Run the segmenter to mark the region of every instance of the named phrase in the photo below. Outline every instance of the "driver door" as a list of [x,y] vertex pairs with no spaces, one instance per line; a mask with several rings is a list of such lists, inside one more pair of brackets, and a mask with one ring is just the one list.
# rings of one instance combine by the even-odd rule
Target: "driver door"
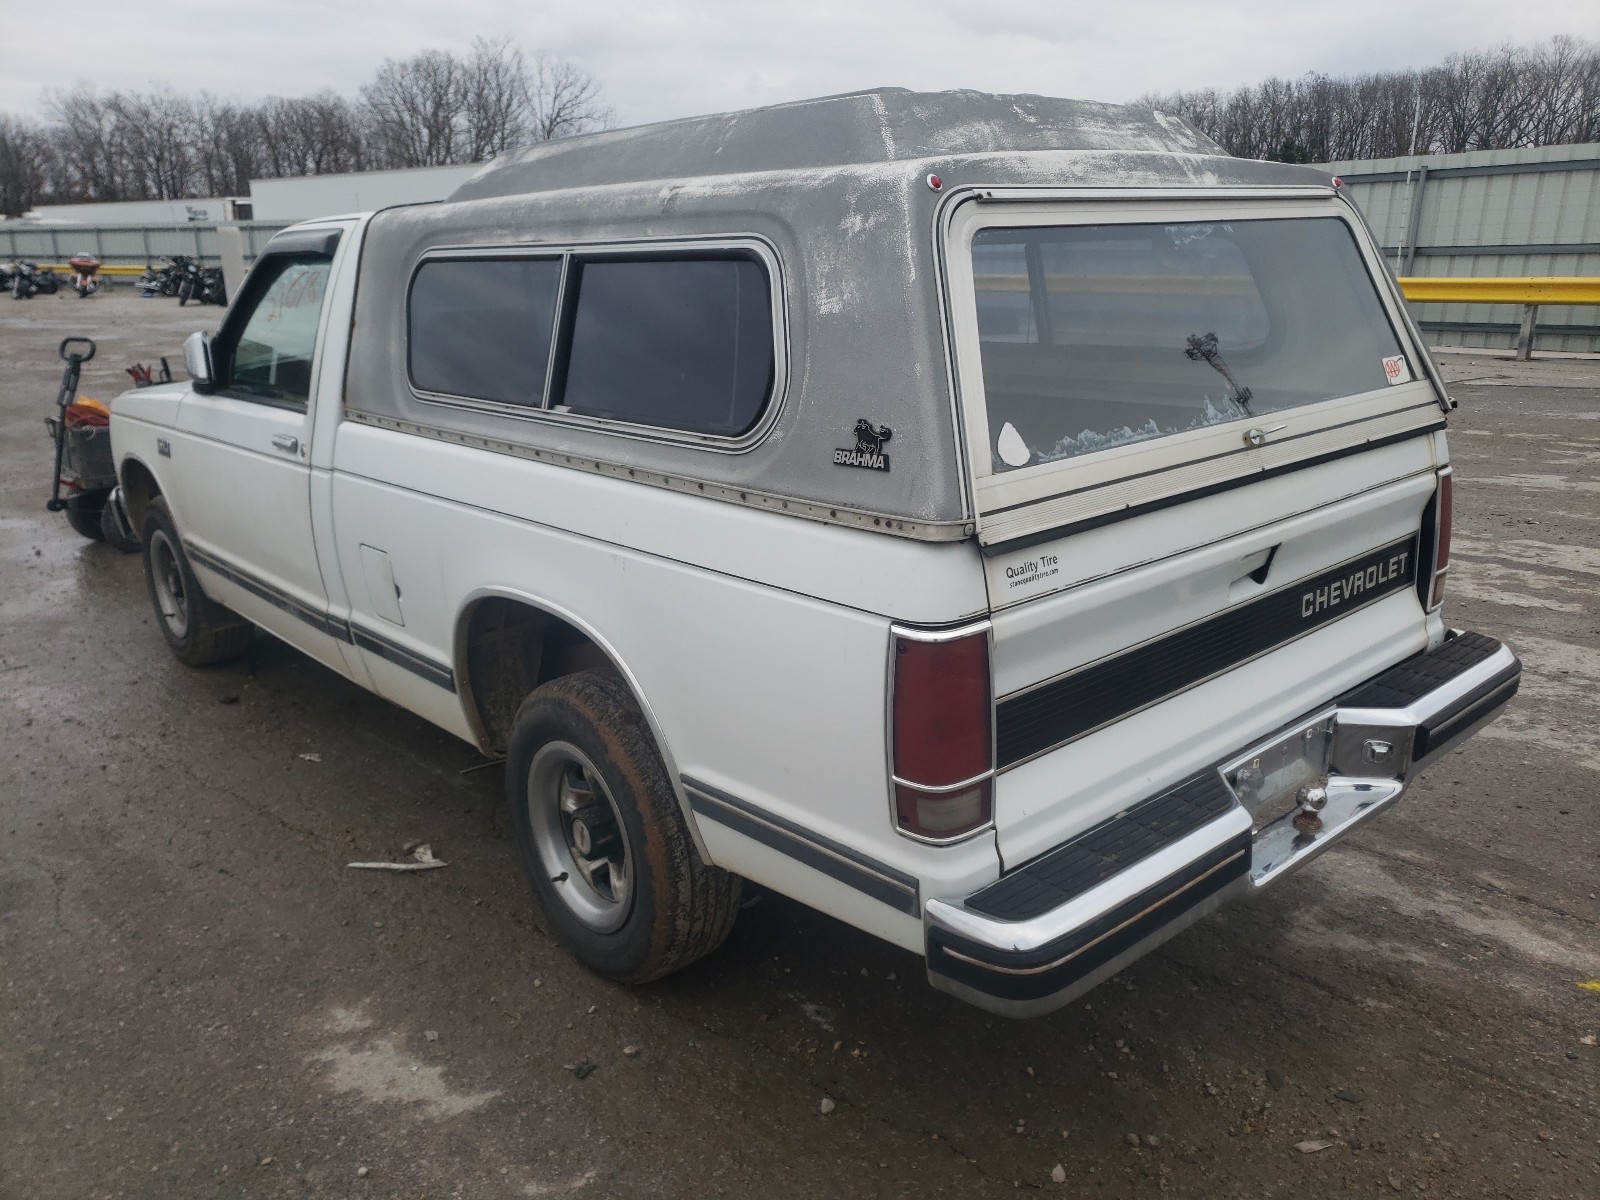
[[336,228],[278,237],[250,270],[240,295],[211,345],[213,382],[184,396],[171,449],[179,510],[175,514],[191,562],[209,595],[341,673],[352,674],[346,648],[328,614],[328,597],[319,566],[312,526],[310,449],[325,321],[324,300],[343,230]]

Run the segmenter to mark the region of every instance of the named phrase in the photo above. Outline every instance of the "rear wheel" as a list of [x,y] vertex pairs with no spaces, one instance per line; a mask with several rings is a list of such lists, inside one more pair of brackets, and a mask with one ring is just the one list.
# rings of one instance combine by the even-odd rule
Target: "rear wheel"
[[514,722],[506,763],[507,791],[522,861],[552,934],[587,967],[621,983],[641,983],[664,976],[714,951],[727,936],[739,911],[740,879],[701,861],[644,718],[622,680],[612,670],[593,670],[566,676],[541,686],[525,700]]
[[206,596],[192,572],[165,500],[158,496],[148,504],[142,531],[144,572],[161,631],[176,657],[189,666],[201,666],[236,658],[251,642],[253,626]]

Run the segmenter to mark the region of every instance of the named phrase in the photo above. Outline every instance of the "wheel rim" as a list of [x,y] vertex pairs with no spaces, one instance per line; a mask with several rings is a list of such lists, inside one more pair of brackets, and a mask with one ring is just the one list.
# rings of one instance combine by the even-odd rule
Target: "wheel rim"
[[528,771],[526,806],[533,845],[542,868],[556,895],[585,926],[599,933],[613,932],[628,919],[633,897],[632,857],[619,810],[604,781],[589,758],[573,744],[559,741],[545,744],[535,755]]
[[189,621],[188,600],[181,570],[173,547],[163,531],[158,530],[152,535],[149,548],[151,572],[157,607],[168,630],[179,640],[186,636]]

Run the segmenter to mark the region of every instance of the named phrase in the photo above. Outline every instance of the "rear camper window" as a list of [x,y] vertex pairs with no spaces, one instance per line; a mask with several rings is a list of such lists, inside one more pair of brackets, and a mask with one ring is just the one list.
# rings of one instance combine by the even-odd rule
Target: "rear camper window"
[[410,378],[419,391],[539,408],[543,403],[561,269],[561,259],[442,259],[425,262],[417,272],[411,288],[409,316]]
[[983,374],[994,472],[1024,468],[1225,422],[1254,420],[1273,412],[1383,388],[1411,378],[1396,337],[1349,227],[1337,218],[1309,217],[1178,224],[1110,224],[980,229],[973,238],[972,255]]
[[775,357],[771,294],[766,269],[757,259],[735,251],[625,255],[570,254],[565,258],[446,258],[425,261],[413,279],[409,312],[409,359],[412,384],[419,392],[526,407],[713,437],[738,437],[757,425],[773,389]]
[[770,295],[763,266],[748,258],[692,259],[629,259],[580,262],[561,405],[572,412],[711,435],[738,436],[756,423],[771,389],[774,361]]

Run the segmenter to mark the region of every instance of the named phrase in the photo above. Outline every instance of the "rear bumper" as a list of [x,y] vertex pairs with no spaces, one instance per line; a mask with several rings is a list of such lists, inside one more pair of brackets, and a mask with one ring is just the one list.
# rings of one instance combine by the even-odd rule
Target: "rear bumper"
[[1522,665],[1506,646],[1482,634],[1454,632],[1445,642],[1380,674],[1339,701],[1280,731],[1276,739],[1332,717],[1331,767],[1318,829],[1289,814],[1265,824],[1254,821],[1227,784],[1221,763],[1146,801],[1017,869],[965,900],[928,899],[923,914],[928,973],[931,984],[995,1013],[1020,1017],[1042,1014],[1064,1005],[1223,903],[1268,885],[1298,867],[1396,800],[1420,771],[1496,717],[1518,689]]

